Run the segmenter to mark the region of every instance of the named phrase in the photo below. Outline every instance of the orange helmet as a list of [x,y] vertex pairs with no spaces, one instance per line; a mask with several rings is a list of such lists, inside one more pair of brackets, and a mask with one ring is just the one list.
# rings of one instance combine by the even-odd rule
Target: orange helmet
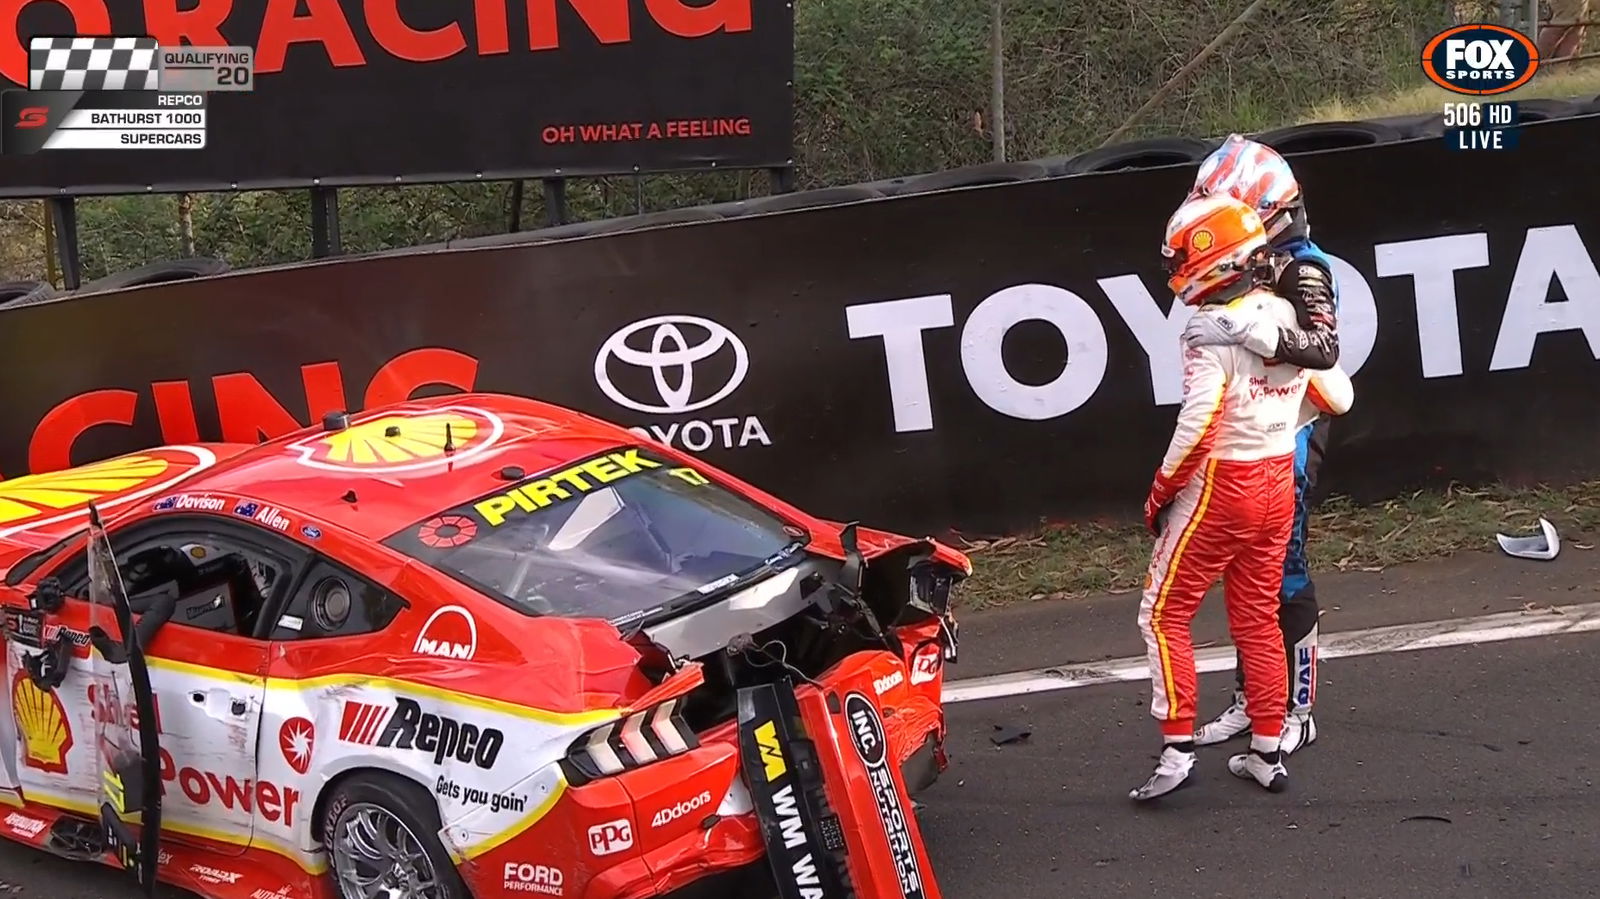
[[1269,245],[1261,217],[1251,207],[1225,193],[1187,200],[1169,219],[1162,251],[1171,289],[1182,303],[1194,305],[1221,288],[1233,283],[1252,267],[1252,257]]

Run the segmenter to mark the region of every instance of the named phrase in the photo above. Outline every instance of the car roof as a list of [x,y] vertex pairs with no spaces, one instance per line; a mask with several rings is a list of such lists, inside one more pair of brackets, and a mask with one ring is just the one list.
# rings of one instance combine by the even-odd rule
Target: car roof
[[380,540],[431,515],[508,486],[503,470],[520,467],[526,475],[510,473],[512,481],[641,439],[625,429],[558,406],[515,396],[479,393],[450,395],[413,400],[347,416],[344,427],[317,425],[239,452],[183,483],[182,493],[218,492],[252,499],[333,524],[372,540]]
[[108,520],[130,513],[141,516],[169,497],[221,494],[342,528],[371,540],[381,540],[428,516],[508,486],[502,470],[515,466],[529,475],[642,439],[625,429],[558,406],[515,396],[478,393],[422,398],[346,416],[342,426],[318,424],[260,444],[201,444],[159,447],[64,470],[0,481],[0,543],[41,549],[85,526],[89,501],[97,503]]

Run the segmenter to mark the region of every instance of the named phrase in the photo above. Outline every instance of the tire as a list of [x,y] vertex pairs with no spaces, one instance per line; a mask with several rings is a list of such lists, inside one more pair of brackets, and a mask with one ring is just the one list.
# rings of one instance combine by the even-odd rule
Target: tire
[[1192,138],[1154,138],[1123,143],[1088,151],[1069,158],[1060,165],[1060,173],[1069,175],[1095,173],[1128,169],[1143,169],[1197,163],[1215,148],[1218,142]]
[[569,223],[537,230],[515,232],[455,240],[450,241],[448,245],[450,249],[495,247],[528,245],[584,236],[597,233],[597,228],[606,220]]
[[53,286],[45,282],[29,281],[0,282],[0,307],[11,305],[23,305],[47,299],[56,295]]
[[229,264],[221,260],[203,257],[160,261],[126,271],[115,273],[83,285],[77,293],[91,293],[117,290],[140,286],[158,284],[222,274],[230,270]]
[[1026,161],[982,164],[910,177],[897,192],[902,195],[968,187],[1014,183],[1044,178],[1050,175],[1044,166],[1036,162]]
[[766,213],[835,205],[883,197],[880,192],[864,185],[847,185],[821,189],[774,195],[746,201],[745,208],[748,214]]
[[894,196],[904,191],[908,183],[914,180],[917,176],[902,176],[865,183],[859,186],[875,190],[885,196]]
[[1379,124],[1396,129],[1401,135],[1401,139],[1432,138],[1443,136],[1444,128],[1444,119],[1441,113],[1420,114],[1390,117],[1374,120],[1371,124]]
[[358,899],[346,893],[341,874],[344,863],[354,863],[356,857],[340,835],[340,828],[358,816],[375,810],[387,815],[390,821],[405,826],[431,863],[439,888],[438,899],[471,899],[470,893],[437,836],[442,826],[435,801],[430,793],[415,782],[396,775],[378,771],[360,771],[347,776],[336,783],[328,797],[318,821],[323,841],[328,851],[334,895],[347,899]]
[[1519,124],[1523,124],[1573,116],[1582,113],[1584,106],[1580,101],[1555,99],[1532,99],[1517,102]]
[[1320,122],[1286,127],[1252,135],[1251,139],[1268,146],[1285,156],[1297,153],[1368,146],[1405,139],[1400,129],[1374,121],[1361,122]]
[[722,220],[724,216],[701,207],[688,207],[678,209],[666,210],[600,221],[592,232],[597,234],[626,232],[656,227],[662,225],[716,221]]

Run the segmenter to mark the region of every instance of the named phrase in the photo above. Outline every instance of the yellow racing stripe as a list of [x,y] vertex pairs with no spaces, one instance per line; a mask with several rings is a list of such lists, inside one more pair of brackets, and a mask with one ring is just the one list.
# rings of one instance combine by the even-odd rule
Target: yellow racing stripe
[[1205,484],[1193,515],[1180,538],[1166,567],[1157,601],[1152,612],[1151,627],[1157,639],[1165,691],[1168,698],[1167,720],[1175,720],[1177,704],[1168,642],[1160,623],[1165,604],[1172,586],[1174,575],[1180,564],[1188,543],[1205,516],[1213,490],[1216,459],[1206,462],[1205,475]]

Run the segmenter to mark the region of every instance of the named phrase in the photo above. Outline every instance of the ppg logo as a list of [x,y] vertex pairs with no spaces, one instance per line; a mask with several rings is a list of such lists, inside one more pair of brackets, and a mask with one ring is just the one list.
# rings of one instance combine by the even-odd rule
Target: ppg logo
[[1532,40],[1513,29],[1487,24],[1473,24],[1449,29],[1436,36],[1425,46],[1421,60],[1423,71],[1435,84],[1457,93],[1482,96],[1502,93],[1521,87],[1531,79],[1539,64],[1538,49]]
[[632,847],[634,843],[630,820],[618,819],[588,828],[587,834],[591,853],[596,856],[602,857],[626,850]]

